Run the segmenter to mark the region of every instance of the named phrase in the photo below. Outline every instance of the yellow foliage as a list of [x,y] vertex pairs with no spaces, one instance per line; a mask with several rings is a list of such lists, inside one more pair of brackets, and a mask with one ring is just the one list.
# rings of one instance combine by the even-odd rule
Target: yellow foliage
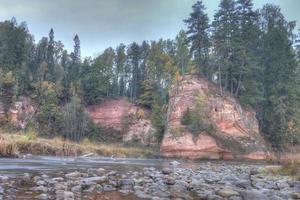
[[173,81],[176,83],[178,83],[180,81],[181,77],[180,72],[177,70],[174,77]]
[[145,114],[144,110],[139,108],[137,111],[136,115],[138,119],[142,119],[145,118]]
[[193,64],[191,60],[188,64],[189,74],[196,74],[198,71],[196,66],[194,63]]
[[7,84],[12,84],[14,81],[14,79],[12,71],[7,72],[5,75],[4,73],[3,82]]
[[206,99],[205,95],[204,95],[200,93],[200,94],[197,95],[195,99],[196,99],[196,106],[201,107],[201,108],[205,105]]

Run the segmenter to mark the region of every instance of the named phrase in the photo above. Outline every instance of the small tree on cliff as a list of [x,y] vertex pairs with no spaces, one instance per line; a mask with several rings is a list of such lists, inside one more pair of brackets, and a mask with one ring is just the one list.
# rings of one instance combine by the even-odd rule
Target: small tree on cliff
[[137,103],[144,106],[151,108],[154,100],[155,90],[154,82],[150,80],[146,80],[144,81],[143,81],[141,89],[142,91],[142,93],[137,100]]
[[165,128],[165,115],[163,110],[163,106],[160,105],[157,96],[155,96],[152,106],[152,110],[151,119],[152,124],[156,130],[155,135],[159,143],[163,138],[163,136]]
[[80,99],[76,96],[76,95],[72,97],[70,102],[69,103],[65,105],[63,115],[63,132],[64,136],[66,139],[70,139],[75,141],[79,141],[81,139],[86,135],[88,128],[88,124],[89,122],[87,114],[84,111],[83,107],[82,107]]
[[7,119],[8,117],[8,112],[11,107],[12,106],[15,94],[14,90],[15,80],[11,71],[5,74],[4,75],[2,81],[1,96],[1,100],[3,104],[3,109],[6,116]]
[[31,96],[35,99],[35,100],[38,106],[37,112],[36,114],[36,118],[38,125],[38,129],[40,134],[48,136],[53,136],[59,132],[60,128],[61,120],[61,116],[58,104],[58,95],[56,90],[56,86],[54,83],[46,81],[41,81],[34,85],[35,91],[36,89],[37,94]]

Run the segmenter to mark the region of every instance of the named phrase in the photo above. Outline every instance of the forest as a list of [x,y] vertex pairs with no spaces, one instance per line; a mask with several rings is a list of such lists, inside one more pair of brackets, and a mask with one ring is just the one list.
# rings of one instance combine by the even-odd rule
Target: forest
[[[221,96],[228,92],[235,96],[246,107],[251,107],[255,109],[262,133],[274,146],[279,148],[287,144],[300,144],[300,46],[292,46],[296,36],[296,21],[287,21],[279,6],[268,4],[259,9],[255,10],[252,0],[221,0],[212,20],[208,18],[205,6],[201,0],[193,5],[190,15],[183,19],[186,29],[179,31],[175,39],[161,39],[154,41],[133,42],[129,44],[121,44],[116,47],[109,47],[102,52],[98,56],[82,58],[80,47],[80,36],[76,34],[73,39],[75,47],[71,53],[66,50],[63,43],[55,39],[55,31],[51,28],[48,35],[36,41],[28,29],[26,22],[19,22],[14,18],[0,23],[0,78],[1,100],[6,116],[13,102],[21,96],[29,96],[38,107],[35,120],[30,123],[42,136],[50,138],[59,135],[77,141],[95,134],[102,134],[100,128],[95,126],[84,111],[84,106],[101,103],[104,99],[126,97],[131,101],[152,110],[151,120],[158,132],[160,138],[164,131],[164,115],[168,101],[168,91],[171,84],[176,82],[183,74],[198,74],[218,84]],[[2,127],[7,123],[3,121]]]

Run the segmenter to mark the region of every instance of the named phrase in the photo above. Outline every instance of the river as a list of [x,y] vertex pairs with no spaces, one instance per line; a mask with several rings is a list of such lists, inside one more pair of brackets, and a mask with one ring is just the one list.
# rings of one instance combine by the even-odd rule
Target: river
[[[151,199],[165,200],[170,199],[233,199],[235,200],[259,197],[267,199],[273,199],[274,195],[280,199],[289,199],[288,196],[294,195],[294,189],[289,184],[290,179],[286,177],[279,177],[274,179],[274,176],[265,175],[262,180],[260,170],[265,168],[266,163],[238,162],[177,160],[176,162],[166,159],[144,159],[122,158],[88,157],[66,158],[39,156],[32,156],[28,155],[21,159],[12,159],[0,158],[0,200],[5,199],[16,199],[20,200],[27,199],[91,199],[95,200],[114,199],[130,200]],[[300,182],[295,182],[296,186],[300,188]]]

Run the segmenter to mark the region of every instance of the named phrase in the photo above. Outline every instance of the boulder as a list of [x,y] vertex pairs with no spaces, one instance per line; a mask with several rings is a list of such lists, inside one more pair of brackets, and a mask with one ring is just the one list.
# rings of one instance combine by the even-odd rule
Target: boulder
[[229,187],[225,188],[224,188],[218,191],[217,193],[220,197],[221,196],[225,198],[228,198],[232,196],[239,196],[239,193],[231,188],[227,188]]
[[82,185],[89,186],[97,184],[101,184],[107,182],[108,180],[109,179],[105,176],[100,176],[102,177],[91,177],[82,179],[81,182]]

